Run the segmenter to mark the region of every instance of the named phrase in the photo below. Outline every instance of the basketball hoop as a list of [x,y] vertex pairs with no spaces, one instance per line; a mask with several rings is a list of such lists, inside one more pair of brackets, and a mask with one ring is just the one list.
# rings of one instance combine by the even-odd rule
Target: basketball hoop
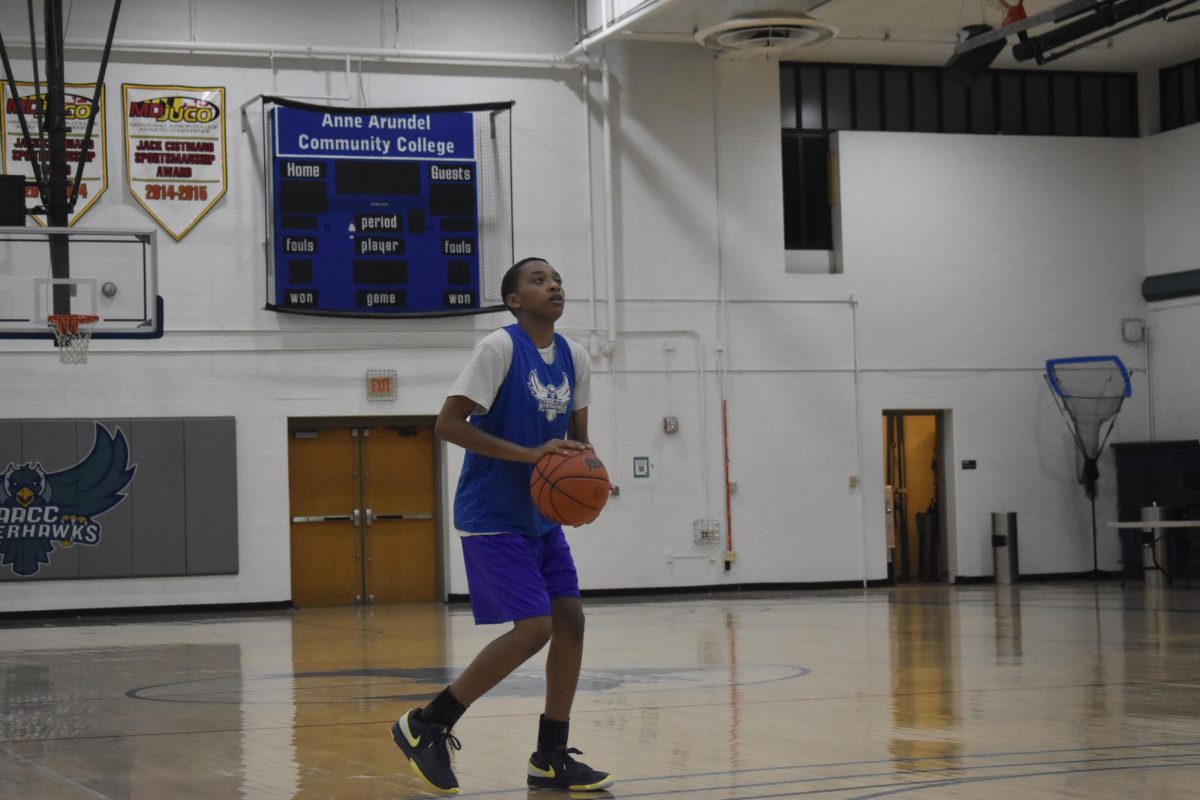
[[83,314],[52,314],[47,317],[48,324],[54,335],[56,346],[59,350],[60,362],[64,364],[83,364],[87,362],[87,352],[93,329],[100,319],[97,315]]
[[1018,22],[1026,18],[1027,14],[1023,4],[1025,0],[1017,0],[1017,2],[1008,2],[1008,0],[989,0],[990,3],[1001,10],[1005,13],[1002,23],[1002,27]]

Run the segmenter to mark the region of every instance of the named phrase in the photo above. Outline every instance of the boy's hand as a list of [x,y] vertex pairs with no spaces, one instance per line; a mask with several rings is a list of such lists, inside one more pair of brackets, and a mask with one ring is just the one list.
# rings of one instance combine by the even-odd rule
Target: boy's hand
[[589,444],[568,439],[550,439],[537,447],[530,449],[529,463],[537,463],[545,454],[554,453],[566,456],[578,451],[591,450],[593,446]]

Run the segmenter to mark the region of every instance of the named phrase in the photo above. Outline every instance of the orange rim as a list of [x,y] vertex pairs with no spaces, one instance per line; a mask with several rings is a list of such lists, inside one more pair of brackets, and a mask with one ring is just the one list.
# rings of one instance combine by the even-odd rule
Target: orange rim
[[83,325],[95,324],[99,319],[98,315],[84,314],[54,314],[47,317],[48,323],[56,328],[60,334],[69,335],[77,334]]

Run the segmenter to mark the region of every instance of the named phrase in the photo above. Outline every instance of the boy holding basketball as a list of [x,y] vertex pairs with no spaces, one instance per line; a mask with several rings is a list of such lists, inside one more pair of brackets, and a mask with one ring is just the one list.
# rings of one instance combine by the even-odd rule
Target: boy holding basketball
[[440,794],[458,793],[458,784],[450,765],[449,748],[461,749],[450,730],[468,707],[548,643],[545,709],[539,723],[537,746],[526,767],[529,787],[590,791],[611,785],[612,777],[571,758],[578,750],[568,747],[568,723],[582,661],[584,617],[575,567],[561,527],[538,513],[528,492],[532,464],[549,452],[565,455],[589,449],[587,427],[590,365],[586,349],[553,331],[566,303],[559,273],[542,258],[526,258],[507,270],[500,287],[503,300],[517,321],[480,341],[441,409],[434,429],[439,437],[467,449],[454,502],[455,526],[461,533],[473,615],[477,624],[512,623],[511,629],[487,645],[448,687],[423,708],[408,710],[392,727],[393,738],[420,777]]

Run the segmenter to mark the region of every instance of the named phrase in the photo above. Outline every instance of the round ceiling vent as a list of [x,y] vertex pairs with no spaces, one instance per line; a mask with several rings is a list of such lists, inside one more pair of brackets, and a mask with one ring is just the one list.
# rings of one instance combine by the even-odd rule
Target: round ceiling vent
[[829,24],[804,15],[789,14],[776,16],[757,15],[752,17],[733,18],[697,31],[694,38],[702,45],[728,55],[746,57],[782,57],[798,50],[828,41],[837,34],[837,28]]

